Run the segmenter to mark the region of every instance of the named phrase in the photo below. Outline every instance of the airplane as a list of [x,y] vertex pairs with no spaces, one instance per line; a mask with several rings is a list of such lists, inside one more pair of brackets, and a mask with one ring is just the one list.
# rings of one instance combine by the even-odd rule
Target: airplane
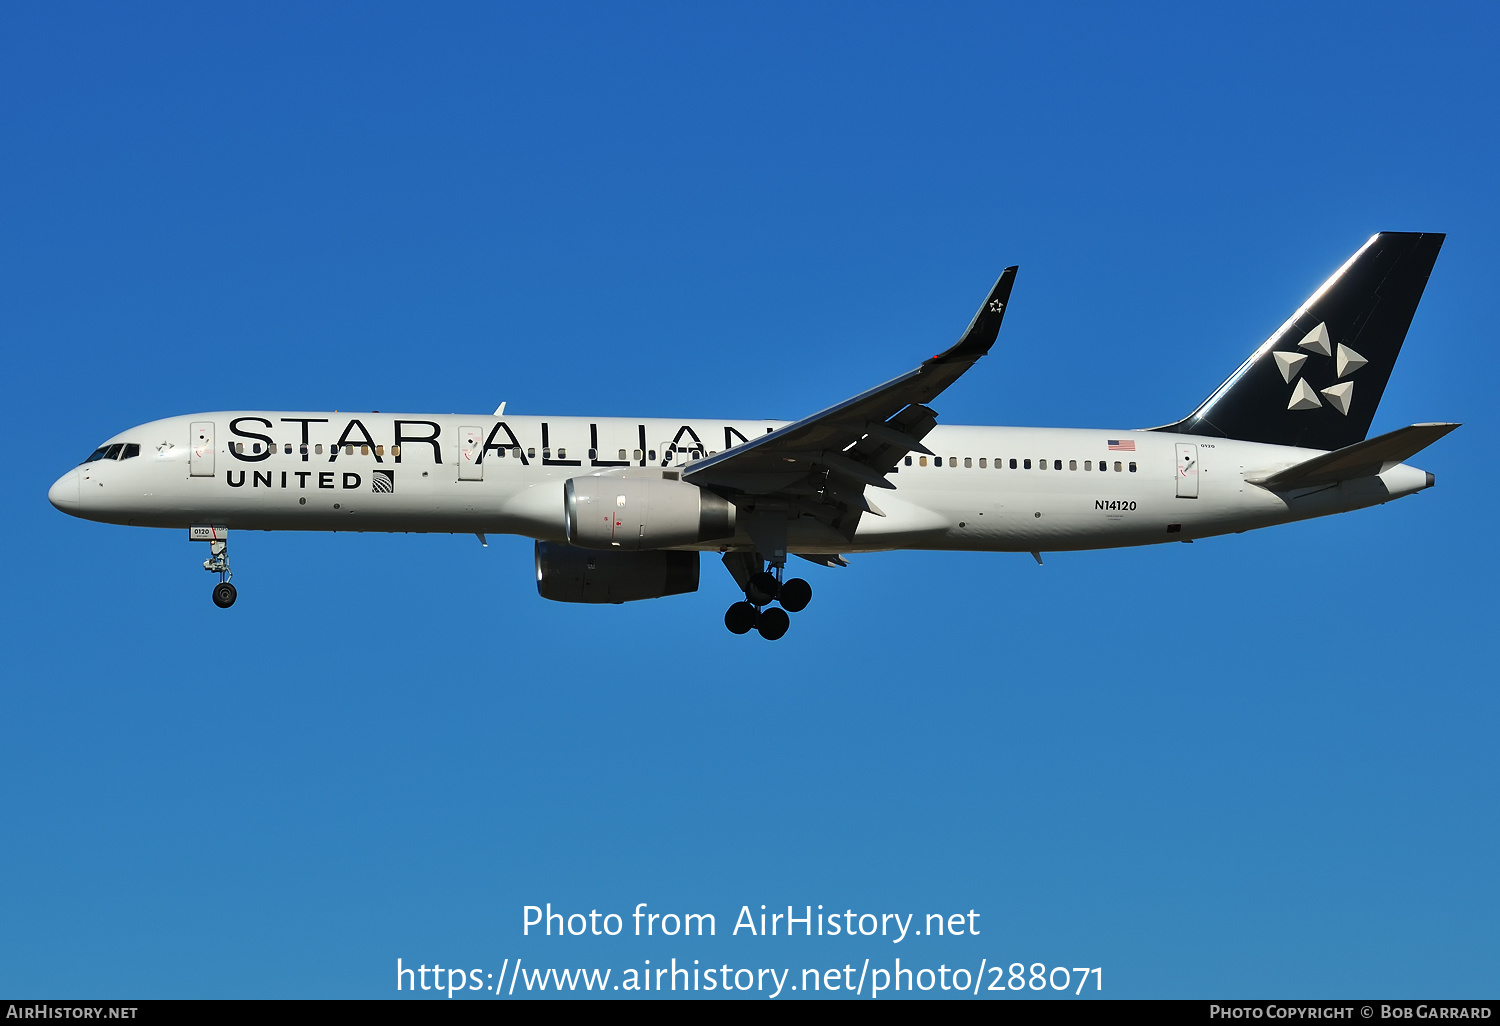
[[228,609],[237,599],[226,550],[229,530],[411,532],[508,533],[532,537],[538,592],[560,602],[619,603],[695,592],[702,552],[717,552],[743,595],[723,617],[730,632],[779,639],[813,595],[807,580],[785,575],[789,556],[842,568],[849,553],[915,549],[1041,553],[1184,542],[1371,507],[1433,487],[1435,476],[1403,462],[1460,425],[1422,422],[1368,439],[1367,433],[1445,236],[1437,233],[1382,233],[1372,236],[1205,400],[1182,420],[1151,428],[1120,430],[939,426],[932,402],[992,349],[1010,300],[1017,267],[1006,267],[957,343],[905,374],[797,422],[531,416],[471,415],[225,411],[173,417],[135,426],[109,439],[49,489],[49,502],[63,512],[92,521],[180,530],[209,545],[214,604]]

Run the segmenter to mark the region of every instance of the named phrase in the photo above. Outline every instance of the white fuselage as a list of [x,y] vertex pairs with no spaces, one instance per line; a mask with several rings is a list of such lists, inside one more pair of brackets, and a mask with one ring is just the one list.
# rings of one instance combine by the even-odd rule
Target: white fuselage
[[[511,533],[549,541],[565,541],[563,482],[577,476],[680,467],[782,426],[781,422],[359,413],[295,413],[244,411],[195,414],[142,424],[109,441],[139,446],[139,456],[86,462],[60,479],[48,495],[58,507],[88,520],[176,529],[207,523],[245,530]],[[895,489],[868,488],[866,494],[886,516],[862,515],[853,542],[808,516],[789,524],[790,551],[833,553],[903,548],[1009,551],[1061,551],[1191,540],[1376,505],[1429,487],[1431,475],[1405,464],[1388,465],[1379,475],[1279,495],[1244,478],[1288,467],[1319,454],[1313,450],[1152,431],[939,426],[922,440],[935,456],[910,455],[889,478]],[[694,547],[714,550],[752,546],[744,534]]]

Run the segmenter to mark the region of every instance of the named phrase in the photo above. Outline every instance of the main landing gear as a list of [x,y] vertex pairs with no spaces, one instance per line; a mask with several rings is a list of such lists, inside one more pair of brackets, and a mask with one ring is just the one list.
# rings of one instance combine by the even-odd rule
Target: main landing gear
[[[725,615],[725,625],[732,633],[741,635],[755,629],[767,640],[776,640],[785,635],[790,625],[789,613],[802,611],[811,602],[812,588],[805,580],[798,578],[782,581],[782,568],[777,567],[774,572],[761,570],[746,576],[742,583],[747,598],[730,606]],[[779,603],[780,608],[774,607],[773,602]],[[734,574],[739,581],[740,574]]]

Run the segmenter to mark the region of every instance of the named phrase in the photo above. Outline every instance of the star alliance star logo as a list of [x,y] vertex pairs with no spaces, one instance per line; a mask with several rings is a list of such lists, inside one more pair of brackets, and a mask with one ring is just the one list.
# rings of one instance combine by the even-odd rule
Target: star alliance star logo
[[1004,305],[999,299],[990,301],[987,308],[993,313],[998,314],[1003,313]]
[[[1273,358],[1285,382],[1295,384],[1286,409],[1293,411],[1305,411],[1321,408],[1325,399],[1328,405],[1346,417],[1351,409],[1354,382],[1343,380],[1356,372],[1369,362],[1355,351],[1341,343],[1334,349],[1325,323],[1320,323],[1303,337],[1297,347],[1307,352],[1273,352]],[[1302,368],[1312,355],[1334,358],[1337,383],[1318,391],[1304,378],[1299,378]]]

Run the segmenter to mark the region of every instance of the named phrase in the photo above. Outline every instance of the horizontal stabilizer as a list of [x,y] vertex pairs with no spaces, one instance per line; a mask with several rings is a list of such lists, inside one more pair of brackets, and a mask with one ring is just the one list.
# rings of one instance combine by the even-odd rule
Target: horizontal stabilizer
[[1331,484],[1350,479],[1377,475],[1390,465],[1399,464],[1458,427],[1458,423],[1428,423],[1408,426],[1316,457],[1282,470],[1260,474],[1246,474],[1245,481],[1277,491]]

